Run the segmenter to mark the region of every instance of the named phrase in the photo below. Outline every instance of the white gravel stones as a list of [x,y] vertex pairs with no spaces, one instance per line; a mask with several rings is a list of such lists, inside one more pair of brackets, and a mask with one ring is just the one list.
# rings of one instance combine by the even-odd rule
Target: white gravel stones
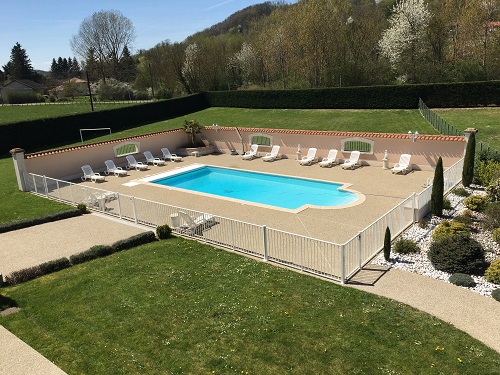
[[[451,274],[436,270],[432,265],[427,256],[431,242],[431,236],[433,231],[440,222],[447,219],[450,220],[454,217],[462,213],[467,208],[461,203],[465,198],[450,193],[447,198],[451,203],[452,209],[444,211],[443,217],[429,216],[424,218],[427,224],[427,228],[421,228],[417,222],[404,233],[401,237],[414,240],[417,243],[421,250],[419,254],[398,254],[391,252],[391,257],[389,262],[385,261],[382,253],[375,257],[372,263],[383,265],[397,269],[415,273],[430,277],[447,282]],[[487,261],[491,263],[495,259],[500,258],[500,245],[493,241],[490,232],[481,230],[479,225],[476,221],[473,226],[478,230],[473,232],[472,237],[482,244],[486,252],[485,256]],[[477,285],[473,288],[466,288],[485,296],[491,296],[491,292],[495,289],[500,288],[500,285],[487,282],[483,277],[472,276]],[[472,185],[468,190],[471,194],[482,195],[486,195],[482,187]],[[476,212],[476,217],[480,217]]]

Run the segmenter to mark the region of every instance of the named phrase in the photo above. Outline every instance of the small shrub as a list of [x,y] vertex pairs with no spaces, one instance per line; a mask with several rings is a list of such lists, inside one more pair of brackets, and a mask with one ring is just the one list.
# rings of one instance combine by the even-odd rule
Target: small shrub
[[463,235],[470,236],[470,229],[464,224],[460,222],[444,220],[437,226],[432,235],[432,240],[437,241],[445,237],[453,236],[458,235]]
[[128,238],[123,240],[117,241],[110,246],[116,251],[120,251],[128,249],[144,244],[152,242],[156,240],[156,236],[154,232],[148,231]]
[[466,198],[463,202],[464,206],[473,211],[477,212],[481,211],[486,207],[487,199],[485,196],[475,195],[470,195],[470,196]]
[[111,254],[115,251],[111,246],[103,245],[96,245],[85,251],[71,256],[69,260],[74,265],[90,261],[91,260],[106,256]]
[[86,214],[88,211],[86,205],[84,203],[80,203],[77,205],[77,209],[83,214]]
[[456,216],[455,216],[452,221],[455,222],[461,223],[465,225],[470,228],[473,223],[473,219],[471,216],[463,214],[461,214]]
[[65,258],[62,258],[43,263],[39,265],[41,272],[43,275],[48,274],[62,270],[71,266],[69,259]]
[[484,211],[484,216],[481,222],[482,227],[487,230],[492,230],[500,227],[500,203],[489,203]]
[[428,224],[426,220],[423,218],[421,218],[418,222],[418,224],[421,229],[425,229],[428,228]]
[[163,225],[161,225],[156,228],[156,234],[159,239],[167,239],[171,237],[172,230],[170,226],[167,224]]
[[500,201],[500,178],[496,178],[491,184],[486,187],[486,193],[487,191],[489,201],[493,202],[497,202]]
[[500,288],[498,289],[496,289],[492,291],[491,295],[494,300],[495,298],[495,300],[500,302]]
[[454,273],[449,277],[448,281],[453,284],[459,286],[471,288],[475,287],[477,285],[476,283],[471,276],[463,273]]
[[458,187],[454,189],[453,188],[452,193],[455,195],[462,197],[467,197],[471,194],[464,188],[462,187]]
[[434,267],[438,270],[450,273],[461,273],[477,275],[482,275],[487,266],[484,256],[484,251],[481,244],[468,235],[455,235],[453,236],[446,236],[437,241],[432,242],[428,255],[429,259]]
[[496,284],[500,284],[500,258],[495,260],[491,263],[491,264],[486,270],[484,276],[486,280],[492,283]]
[[419,253],[420,249],[416,242],[414,240],[401,238],[401,239],[396,242],[394,246],[394,251],[395,253],[404,254],[412,254]]
[[492,233],[492,237],[493,241],[498,242],[496,243],[500,243],[500,228],[496,228]]
[[500,162],[495,160],[483,160],[478,163],[475,169],[475,178],[480,185],[484,186],[488,186],[496,179],[500,177]]

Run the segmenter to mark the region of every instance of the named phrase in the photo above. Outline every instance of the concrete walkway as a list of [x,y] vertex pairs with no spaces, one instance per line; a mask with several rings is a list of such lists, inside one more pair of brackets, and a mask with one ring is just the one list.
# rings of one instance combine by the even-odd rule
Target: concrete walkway
[[[396,300],[414,307],[437,317],[464,331],[500,353],[500,303],[494,300],[447,283],[419,275],[392,269],[387,271],[376,266],[368,266],[351,280],[348,286]],[[75,254],[98,244],[110,244],[116,241],[150,229],[126,222],[108,218],[98,214],[92,214],[6,233],[0,235],[0,240],[3,246],[0,255],[2,262],[2,272],[6,274],[14,270],[36,265],[45,261]],[[25,374],[65,374],[59,368],[0,325],[0,374],[18,375]]]

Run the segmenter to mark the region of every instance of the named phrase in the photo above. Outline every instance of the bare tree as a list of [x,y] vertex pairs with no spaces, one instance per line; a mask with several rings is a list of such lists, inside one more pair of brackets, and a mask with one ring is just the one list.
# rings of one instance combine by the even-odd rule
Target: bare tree
[[116,76],[116,71],[125,46],[130,48],[135,38],[135,29],[131,21],[118,11],[101,11],[93,13],[92,16],[86,18],[81,24],[78,33],[71,38],[71,47],[74,53],[81,57],[85,60],[92,50],[98,63],[102,78],[105,79],[107,71],[113,76]]

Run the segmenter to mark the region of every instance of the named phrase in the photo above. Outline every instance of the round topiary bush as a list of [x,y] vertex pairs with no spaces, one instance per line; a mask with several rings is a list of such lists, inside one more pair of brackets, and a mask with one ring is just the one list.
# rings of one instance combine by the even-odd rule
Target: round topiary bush
[[85,204],[83,203],[81,203],[77,205],[77,209],[80,210],[82,214],[88,213],[87,212],[87,208]]
[[500,302],[500,289],[496,289],[492,291],[491,295],[494,300],[495,298],[495,300]]
[[492,283],[499,284],[500,284],[500,258],[495,260],[491,263],[491,264],[486,270],[484,276],[486,280]]
[[487,201],[487,197],[478,195],[470,195],[470,196],[466,198],[463,202],[464,206],[473,211],[481,211],[486,207]]
[[484,251],[481,244],[468,235],[460,235],[446,236],[436,241],[432,242],[428,253],[428,257],[434,267],[438,270],[450,273],[462,273],[476,275],[483,275],[487,265],[484,255]]
[[406,239],[402,238],[396,242],[394,246],[393,250],[395,253],[404,254],[410,254],[419,253],[420,249],[416,242],[410,239]]
[[171,237],[172,230],[170,226],[167,224],[163,225],[161,225],[156,228],[156,234],[159,239],[167,239]]
[[454,273],[449,277],[448,281],[453,284],[459,286],[465,287],[472,288],[476,286],[476,283],[471,276],[463,273]]
[[452,221],[444,220],[437,226],[432,235],[432,240],[437,241],[445,237],[457,235],[463,235],[470,236],[471,232],[469,227],[463,223],[456,221]]

